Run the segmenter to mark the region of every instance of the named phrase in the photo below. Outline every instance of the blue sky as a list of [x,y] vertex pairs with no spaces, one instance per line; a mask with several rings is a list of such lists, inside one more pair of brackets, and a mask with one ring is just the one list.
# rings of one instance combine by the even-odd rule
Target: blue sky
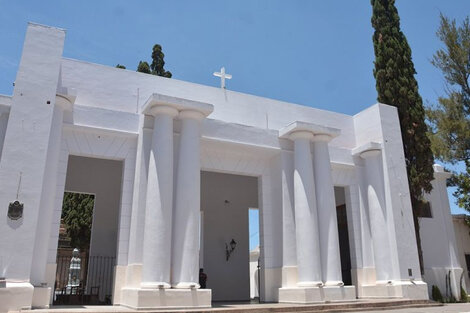
[[[374,56],[371,38],[373,31],[370,23],[371,9],[369,0],[316,1],[296,0],[239,0],[228,1],[216,0],[196,1],[192,0],[142,1],[107,0],[97,1],[85,0],[75,1],[0,0],[0,94],[11,94],[22,47],[27,22],[31,21],[67,29],[64,56],[113,66],[118,63],[126,65],[128,69],[136,69],[139,60],[149,60],[153,43],[160,43],[165,53],[166,69],[172,72],[174,78],[217,87],[220,81],[211,75],[223,65],[234,78],[226,83],[228,89],[349,114],[355,114],[376,102],[375,81],[372,74]],[[470,0],[397,0],[397,6],[401,19],[401,25],[411,47],[421,95],[426,104],[436,103],[437,97],[443,94],[444,85],[442,74],[429,63],[433,54],[441,45],[435,35],[439,22],[439,12],[461,21],[470,11]],[[454,214],[463,212],[452,203]]]

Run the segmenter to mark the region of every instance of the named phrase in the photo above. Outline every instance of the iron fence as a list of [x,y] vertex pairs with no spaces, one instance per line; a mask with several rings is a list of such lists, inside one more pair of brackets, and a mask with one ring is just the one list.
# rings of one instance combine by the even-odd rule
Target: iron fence
[[80,271],[78,275],[79,283],[71,284],[69,276],[71,256],[59,256],[57,259],[57,269],[53,303],[57,305],[80,304],[91,304],[95,305],[102,304],[111,304],[112,291],[113,285],[113,276],[115,264],[115,257],[99,256],[91,256],[82,259]]

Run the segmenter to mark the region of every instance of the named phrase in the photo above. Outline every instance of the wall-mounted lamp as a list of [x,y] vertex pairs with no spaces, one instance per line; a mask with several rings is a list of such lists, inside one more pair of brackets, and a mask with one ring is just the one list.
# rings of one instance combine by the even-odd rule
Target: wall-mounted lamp
[[233,238],[232,239],[230,243],[230,244],[225,243],[226,247],[226,261],[228,261],[232,253],[235,249],[237,244]]

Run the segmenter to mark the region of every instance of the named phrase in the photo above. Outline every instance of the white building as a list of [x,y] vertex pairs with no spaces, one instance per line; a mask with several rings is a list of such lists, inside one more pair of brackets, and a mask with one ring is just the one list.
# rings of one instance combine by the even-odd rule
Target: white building
[[432,291],[431,287],[434,285],[438,287],[443,295],[448,297],[453,296],[457,299],[460,299],[460,287],[466,288],[466,276],[462,269],[459,249],[467,240],[463,238],[456,240],[456,232],[458,229],[453,221],[451,213],[447,191],[447,180],[451,177],[450,173],[444,171],[442,166],[434,164],[434,179],[432,182],[433,190],[426,197],[430,204],[428,212],[419,220],[420,226],[420,231],[423,254],[424,277],[428,285],[430,296]]
[[[0,311],[49,306],[55,278],[57,245],[63,191],[88,192],[96,195],[90,253],[116,256],[112,296],[113,304],[136,308],[177,307],[209,307],[212,300],[249,300],[248,207],[260,210],[260,297],[262,301],[307,303],[372,297],[428,299],[427,286],[421,279],[397,109],[380,103],[351,116],[216,88],[69,59],[62,56],[65,30],[30,23],[27,32],[13,95],[0,97],[0,275],[5,277],[7,286],[0,285]],[[207,289],[199,289],[198,274],[200,265],[208,275]],[[21,218],[13,204],[14,200],[24,205]],[[341,207],[343,225],[338,228],[337,212]],[[229,254],[231,238],[238,244]],[[117,181],[118,188],[110,188]]]
[[453,224],[455,232],[457,247],[458,252],[459,264],[462,268],[462,276],[464,283],[464,288],[466,288],[467,295],[470,291],[470,229],[465,219],[469,219],[467,215],[459,214],[457,215],[453,215]]

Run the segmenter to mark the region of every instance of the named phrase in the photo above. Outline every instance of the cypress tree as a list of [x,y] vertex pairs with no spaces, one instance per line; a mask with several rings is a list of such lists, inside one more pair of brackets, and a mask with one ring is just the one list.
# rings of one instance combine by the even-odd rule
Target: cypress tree
[[400,29],[400,21],[394,0],[371,0],[373,11],[371,21],[374,29],[373,40],[375,56],[375,68],[373,73],[376,80],[376,87],[378,94],[378,102],[395,106],[398,110],[407,169],[414,221],[421,271],[423,273],[421,247],[418,218],[425,206],[423,198],[423,192],[430,192],[432,188],[431,182],[433,178],[433,157],[429,139],[426,134],[425,113],[421,97],[418,92],[418,85],[414,76],[416,72],[412,61],[411,50],[404,35]]
[[162,48],[160,44],[155,44],[152,50],[152,62],[150,66],[151,71],[152,69],[152,74],[155,75],[170,78],[172,77],[172,73],[170,71],[166,71],[164,68],[165,63],[164,58],[164,53],[162,52]]

